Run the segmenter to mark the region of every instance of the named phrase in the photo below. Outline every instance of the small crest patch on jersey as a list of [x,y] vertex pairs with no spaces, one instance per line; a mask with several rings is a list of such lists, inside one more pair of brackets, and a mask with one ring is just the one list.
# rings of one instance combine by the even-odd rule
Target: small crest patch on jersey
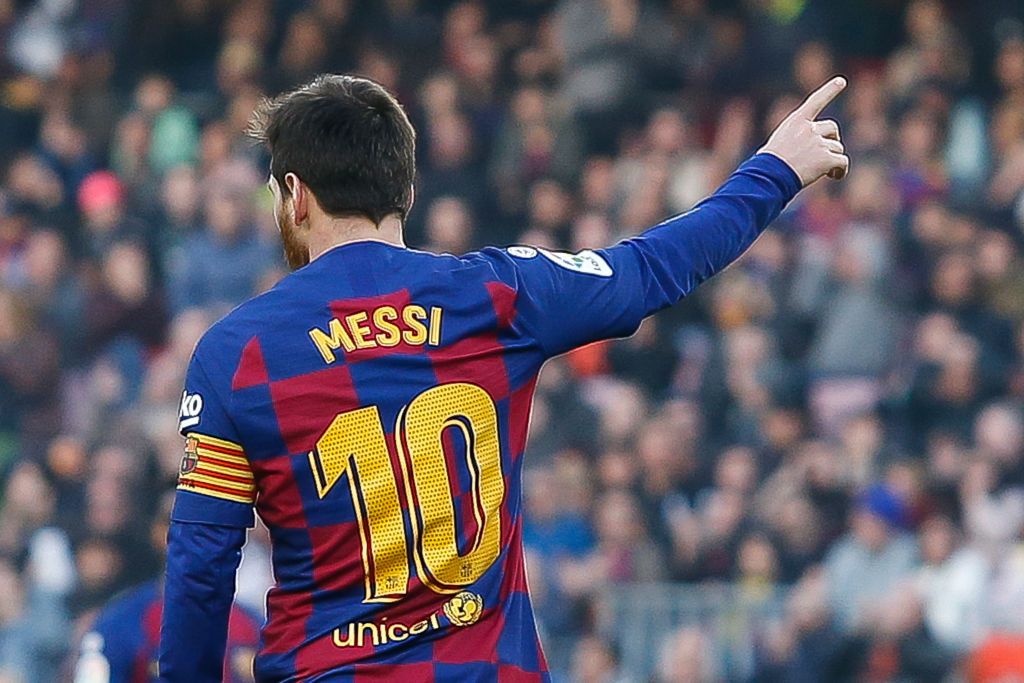
[[198,450],[199,442],[196,437],[190,435],[186,437],[183,457],[180,464],[179,473],[183,475],[189,474],[195,470],[199,461]]
[[613,275],[613,270],[604,258],[592,250],[586,249],[574,254],[565,252],[554,252],[544,249],[538,251],[557,265],[566,269],[581,273],[604,277],[609,277]]
[[513,256],[519,258],[528,259],[537,256],[538,252],[535,248],[527,246],[512,246],[507,249],[508,253]]
[[480,618],[483,608],[483,598],[478,594],[467,591],[462,591],[456,595],[443,605],[443,611],[454,626],[465,626],[472,625]]

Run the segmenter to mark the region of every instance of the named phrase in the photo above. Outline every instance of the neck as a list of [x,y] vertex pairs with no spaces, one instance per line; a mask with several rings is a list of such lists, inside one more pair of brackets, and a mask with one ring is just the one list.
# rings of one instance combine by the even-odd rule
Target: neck
[[369,241],[381,242],[401,247],[405,247],[401,219],[396,215],[391,215],[384,218],[378,226],[367,218],[350,217],[340,218],[326,217],[321,221],[311,222],[308,239],[310,261],[314,260],[327,251],[335,247],[354,242]]

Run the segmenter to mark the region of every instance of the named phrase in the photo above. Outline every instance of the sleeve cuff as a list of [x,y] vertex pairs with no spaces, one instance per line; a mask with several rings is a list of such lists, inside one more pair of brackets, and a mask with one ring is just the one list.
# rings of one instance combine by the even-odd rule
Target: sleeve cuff
[[255,524],[255,515],[253,507],[249,505],[215,498],[186,491],[178,490],[176,494],[171,519],[176,522],[208,524],[238,528],[252,528]]
[[771,153],[761,152],[748,159],[740,168],[745,169],[755,169],[761,172],[774,181],[784,194],[785,201],[789,202],[803,189],[803,185],[796,173],[785,161]]

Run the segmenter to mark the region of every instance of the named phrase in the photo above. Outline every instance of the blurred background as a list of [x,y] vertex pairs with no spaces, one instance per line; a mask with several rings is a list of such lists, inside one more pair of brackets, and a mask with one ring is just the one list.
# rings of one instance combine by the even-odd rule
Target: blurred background
[[[680,306],[648,320],[634,338],[588,347],[545,366],[537,396],[528,450],[526,539],[532,590],[551,666],[561,680],[600,682],[1022,680],[1024,667],[1024,5],[1018,0],[380,0],[0,0],[0,682],[60,681],[94,611],[121,590],[160,575],[166,517],[182,445],[175,428],[184,371],[194,342],[213,320],[284,275],[262,153],[241,135],[255,102],[325,70],[372,76],[399,94],[419,131],[420,174],[407,238],[415,247],[460,253],[485,244],[526,243],[573,250],[607,245],[689,207],[716,187],[798,100],[836,71],[850,76],[851,87],[830,113],[840,120],[854,169],[844,184],[820,183],[801,195],[743,259]],[[252,532],[239,578],[238,602],[259,611],[270,578],[266,535]]]

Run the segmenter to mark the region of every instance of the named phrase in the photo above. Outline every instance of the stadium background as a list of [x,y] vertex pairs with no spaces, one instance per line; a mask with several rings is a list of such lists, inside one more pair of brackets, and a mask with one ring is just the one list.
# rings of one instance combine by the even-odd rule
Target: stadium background
[[[182,443],[174,428],[185,365],[195,340],[212,320],[284,275],[265,180],[267,160],[240,133],[256,101],[322,71],[352,71],[373,77],[398,92],[419,130],[420,175],[408,235],[414,246],[458,253],[484,244],[520,242],[569,249],[602,246],[689,207],[716,186],[796,101],[835,71],[850,75],[851,87],[832,112],[841,122],[854,171],[844,184],[820,183],[802,195],[745,258],[682,305],[650,320],[634,338],[590,347],[546,366],[537,397],[528,451],[526,536],[532,589],[553,669],[571,681],[938,680],[959,669],[979,681],[1020,663],[1024,622],[1024,242],[1024,8],[1018,0],[542,0],[454,2],[442,0],[0,0],[0,682],[56,681],[90,613],[116,592],[160,572],[161,538]],[[247,545],[237,599],[259,608],[269,577],[266,537],[256,530]]]

